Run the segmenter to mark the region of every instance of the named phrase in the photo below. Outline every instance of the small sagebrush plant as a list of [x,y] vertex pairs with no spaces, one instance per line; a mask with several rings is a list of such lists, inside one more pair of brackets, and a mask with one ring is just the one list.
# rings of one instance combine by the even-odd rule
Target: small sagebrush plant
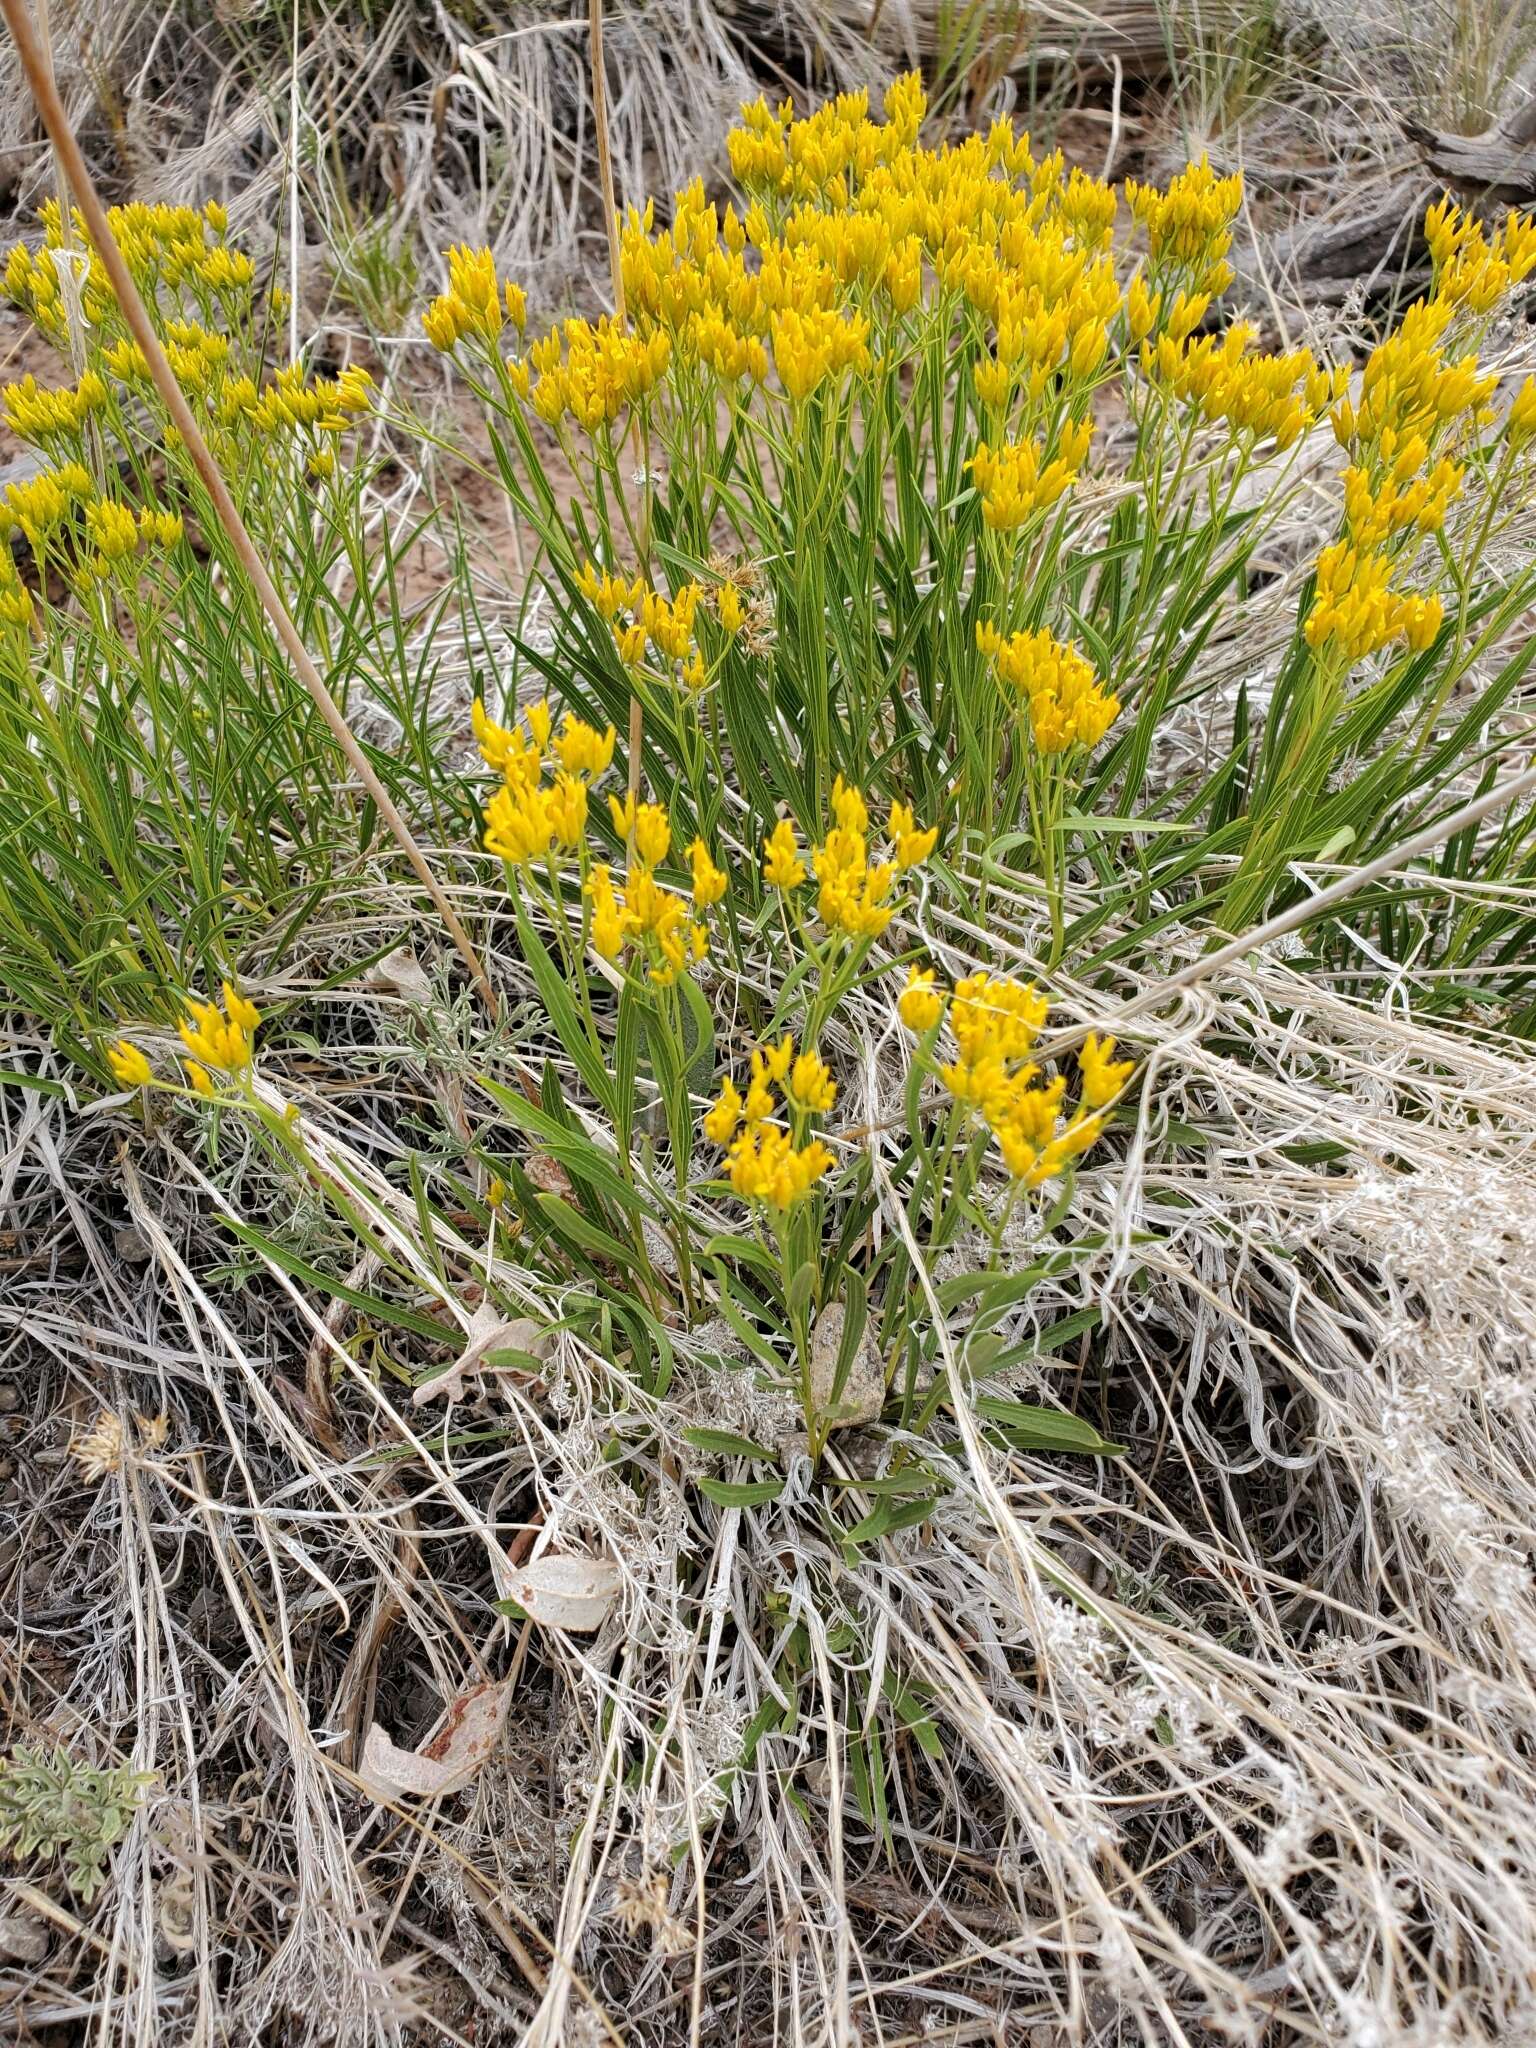
[[146,1788],[155,1781],[153,1773],[136,1772],[124,1765],[102,1769],[79,1762],[60,1746],[51,1750],[17,1745],[10,1756],[0,1760],[0,1849],[18,1862],[62,1863],[64,1877],[71,1890],[87,1905],[105,1881],[108,1854],[126,1832]]

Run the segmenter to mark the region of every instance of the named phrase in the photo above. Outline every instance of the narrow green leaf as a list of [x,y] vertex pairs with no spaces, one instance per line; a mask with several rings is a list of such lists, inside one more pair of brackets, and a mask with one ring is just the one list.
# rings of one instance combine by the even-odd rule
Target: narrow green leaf
[[703,1427],[691,1427],[683,1431],[684,1440],[698,1449],[714,1455],[739,1457],[761,1461],[772,1461],[775,1453],[758,1443],[734,1432]]
[[779,1479],[732,1483],[706,1476],[696,1480],[697,1487],[710,1501],[722,1507],[742,1509],[765,1505],[777,1499],[782,1491],[784,1480]]

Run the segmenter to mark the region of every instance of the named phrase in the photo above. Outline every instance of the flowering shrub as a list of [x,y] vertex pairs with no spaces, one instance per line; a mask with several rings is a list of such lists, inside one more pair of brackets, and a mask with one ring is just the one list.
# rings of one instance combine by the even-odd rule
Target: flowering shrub
[[[1489,228],[1444,203],[1426,219],[1433,286],[1355,370],[1223,315],[1242,182],[1200,161],[1160,188],[1130,181],[1119,194],[1003,123],[930,148],[915,76],[806,115],[754,102],[728,145],[740,197],[720,205],[699,184],[622,222],[616,314],[530,329],[526,295],[484,249],[454,248],[424,331],[480,400],[499,477],[545,564],[550,631],[520,636],[517,701],[472,706],[487,784],[446,776],[421,710],[429,669],[402,686],[400,781],[450,834],[472,814],[476,849],[500,861],[523,969],[540,1005],[542,1074],[478,1076],[496,1117],[478,1157],[542,1282],[577,1286],[650,1357],[719,1314],[752,1357],[796,1383],[813,1463],[844,1414],[838,1385],[866,1336],[878,1355],[877,1412],[911,1430],[960,1397],[934,1315],[910,1310],[917,1274],[952,1252],[981,1273],[963,1364],[1020,1288],[998,1265],[1066,1221],[1076,1165],[1104,1138],[1134,1070],[1101,1032],[1048,1059],[1045,987],[989,955],[989,890],[1030,899],[1039,976],[1068,964],[1086,983],[1171,917],[1246,925],[1297,885],[1295,865],[1433,810],[1530,657],[1504,651],[1533,579],[1486,566],[1531,492],[1536,382],[1504,394],[1477,349],[1536,267],[1536,226],[1516,214]],[[6,500],[24,554],[0,571],[1,772],[28,815],[60,818],[53,863],[75,893],[11,876],[2,895],[13,987],[32,979],[125,1088],[174,1086],[252,1114],[296,1172],[311,1171],[303,1129],[272,1106],[251,1064],[257,1012],[234,987],[183,1014],[174,1071],[141,1031],[107,1046],[89,1017],[161,1017],[233,966],[238,910],[305,900],[336,775],[264,638],[222,579],[209,510],[81,231],[45,209],[42,247],[12,252],[4,287],[73,362],[68,387],[9,386],[4,416],[48,461]],[[300,624],[346,675],[376,646],[380,690],[409,668],[389,563],[366,546],[354,428],[375,409],[367,373],[268,363],[273,306],[216,208],[126,207],[113,223],[197,416],[257,535],[299,595]],[[1276,556],[1291,587],[1264,718],[1206,702],[1216,652],[1251,628]],[[873,1130],[847,1114],[855,1050],[880,1063],[903,1107]],[[1319,482],[1337,491],[1338,530],[1289,562],[1287,521]],[[1200,767],[1168,765],[1168,733],[1197,708],[1207,736]],[[58,990],[60,958],[111,984],[112,1003]],[[386,1272],[397,1256],[354,1204],[347,1214]],[[831,1388],[817,1346],[829,1315],[843,1318]],[[208,684],[195,681],[199,648],[235,646]],[[529,1143],[559,1169],[554,1187],[531,1178]],[[876,1226],[894,1196],[914,1235]]]
[[[236,957],[239,930],[257,928],[329,880],[349,806],[341,762],[253,607],[197,473],[169,422],[78,214],[67,224],[52,203],[41,209],[42,241],[11,248],[0,287],[68,361],[73,381],[47,390],[30,376],[0,389],[6,427],[36,450],[42,466],[0,494],[0,808],[29,823],[26,841],[0,860],[0,947],[7,986],[84,1052],[104,1015],[169,1016],[179,988],[218,976]],[[182,388],[258,543],[293,590],[316,645],[351,643],[338,689],[388,621],[371,617],[379,579],[370,577],[347,613],[325,594],[339,564],[363,563],[354,431],[374,405],[370,377],[358,366],[328,377],[268,362],[283,298],[259,289],[252,259],[230,242],[223,208],[134,205],[113,209],[112,224]]]
[[[1491,232],[1446,205],[1430,211],[1434,287],[1356,372],[1220,316],[1242,183],[1200,161],[1161,189],[1131,181],[1120,195],[1001,123],[952,145],[923,146],[924,91],[913,76],[889,87],[880,119],[857,93],[802,117],[757,101],[729,140],[739,203],[681,191],[664,225],[650,203],[622,223],[618,314],[530,331],[525,295],[484,250],[456,249],[424,326],[481,399],[501,479],[548,561],[553,633],[521,659],[564,704],[576,760],[540,770],[554,714],[540,703],[524,745],[475,709],[482,751],[504,780],[485,804],[484,846],[507,862],[526,951],[538,958],[527,905],[546,911],[579,1013],[582,1079],[600,1095],[609,1078],[625,1178],[640,1182],[627,1092],[645,1067],[664,1106],[674,1183],[665,1225],[689,1299],[702,1262],[746,1341],[793,1357],[814,1454],[827,1439],[813,1359],[816,1318],[845,1299],[903,1301],[909,1252],[850,1257],[871,1212],[870,1172],[836,1119],[849,999],[912,953],[907,876],[938,890],[974,859],[1038,892],[1046,966],[1078,953],[1105,912],[1072,908],[1073,875],[1095,874],[1109,903],[1187,896],[1190,876],[1227,923],[1249,922],[1289,886],[1294,857],[1330,845],[1330,781],[1353,754],[1373,758],[1351,832],[1393,815],[1411,761],[1472,658],[1514,619],[1530,580],[1489,596],[1478,563],[1529,487],[1536,385],[1502,408],[1474,350],[1489,321],[1536,267],[1536,227],[1514,214]],[[1102,1135],[1133,1066],[1091,1032],[1067,1072],[1037,1058],[1047,999],[1034,984],[981,967],[944,986],[920,961],[895,1002],[916,1042],[909,1059],[900,1190],[931,1254],[977,1223],[999,1248],[1021,1197],[1060,1183]],[[1170,791],[1151,772],[1168,714],[1201,695],[1201,666],[1304,485],[1342,452],[1341,525],[1301,582],[1270,715],[1259,732],[1245,716],[1214,773]],[[709,1086],[701,1130],[751,1236],[696,1241],[685,1101]],[[589,822],[584,775],[606,772],[627,729],[629,794]],[[884,1325],[881,1340],[893,1391],[924,1349]],[[593,997],[596,967],[620,984],[615,1014]],[[740,1051],[717,1053],[727,989]],[[614,858],[588,851],[588,828],[612,839]]]
[[[1000,123],[955,145],[922,147],[923,90],[914,76],[895,81],[876,120],[865,94],[843,95],[804,119],[757,101],[729,142],[743,203],[714,204],[698,183],[676,196],[669,225],[631,209],[620,240],[625,317],[566,321],[533,338],[519,287],[498,285],[489,251],[455,251],[426,329],[483,398],[506,488],[547,546],[560,596],[553,651],[530,657],[607,721],[642,707],[647,763],[682,780],[691,826],[717,820],[725,761],[760,819],[818,812],[838,773],[915,804],[954,844],[1028,827],[1019,865],[1038,876],[1058,957],[1066,946],[1063,879],[1083,847],[1081,818],[1102,792],[1133,818],[1169,708],[1199,694],[1201,662],[1245,588],[1254,554],[1280,530],[1324,433],[1344,452],[1342,528],[1301,593],[1273,718],[1211,783],[1183,793],[1240,857],[1222,915],[1240,924],[1287,884],[1287,857],[1327,843],[1325,785],[1362,736],[1345,703],[1350,672],[1384,653],[1400,674],[1441,670],[1427,701],[1438,710],[1466,665],[1480,563],[1528,489],[1535,396],[1529,382],[1505,412],[1474,353],[1481,333],[1536,266],[1536,225],[1516,214],[1490,232],[1446,202],[1428,215],[1435,287],[1372,354],[1361,377],[1302,348],[1270,352],[1245,321],[1219,322],[1242,180],[1195,163],[1163,190],[1129,181],[1122,196]],[[578,480],[565,516],[544,470],[551,440]]]

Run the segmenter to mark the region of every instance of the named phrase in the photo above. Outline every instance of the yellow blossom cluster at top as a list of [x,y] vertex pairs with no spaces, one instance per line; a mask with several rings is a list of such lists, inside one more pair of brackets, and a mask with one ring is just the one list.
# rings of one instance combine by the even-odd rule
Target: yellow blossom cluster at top
[[277,371],[265,388],[248,403],[242,386],[238,409],[262,434],[274,434],[286,429],[314,429],[325,434],[338,434],[372,407],[372,379],[362,365],[349,366],[335,378],[319,376],[306,380],[302,365],[290,364]]
[[1304,625],[1305,638],[1314,648],[1332,643],[1347,662],[1354,662],[1398,639],[1417,652],[1432,645],[1443,621],[1443,605],[1438,596],[1402,592],[1391,585],[1392,563],[1383,553],[1355,547],[1343,538],[1323,549],[1317,558],[1315,598]]
[[40,387],[32,374],[0,390],[0,402],[6,427],[20,439],[42,445],[59,436],[77,442],[87,421],[105,407],[109,397],[107,382],[97,373],[87,369],[75,386],[51,390]]
[[1203,157],[1175,177],[1165,191],[1127,179],[1124,190],[1132,215],[1146,232],[1153,272],[1175,269],[1192,275],[1196,292],[1216,296],[1233,281],[1228,260],[1234,224],[1244,191],[1240,174],[1220,177]]
[[[1399,640],[1417,650],[1432,644],[1444,618],[1440,599],[1403,586],[1422,538],[1439,532],[1464,482],[1467,464],[1459,458],[1489,419],[1497,375],[1480,368],[1468,324],[1490,314],[1536,270],[1536,222],[1512,213],[1493,236],[1445,200],[1428,210],[1424,227],[1435,267],[1432,294],[1409,307],[1397,329],[1372,351],[1361,374],[1358,393],[1339,396],[1332,410],[1333,433],[1351,458],[1343,474],[1344,514],[1341,534],[1318,556],[1315,599],[1303,625],[1307,643],[1351,663]],[[1505,433],[1516,450],[1536,434],[1536,397],[1520,393],[1506,416]]]
[[1496,375],[1480,371],[1475,351],[1449,356],[1457,310],[1450,300],[1432,297],[1410,305],[1397,329],[1373,350],[1363,369],[1358,399],[1341,398],[1333,413],[1334,433],[1342,446],[1353,448],[1372,460],[1397,462],[1406,444],[1418,442],[1427,457],[1451,426],[1483,406],[1496,385]]
[[519,397],[529,398],[538,416],[552,426],[566,414],[588,434],[595,433],[650,393],[667,369],[671,350],[669,338],[660,332],[645,337],[609,316],[595,322],[572,318],[531,345],[526,358],[511,360],[507,367],[512,386]]
[[552,709],[544,699],[525,708],[520,725],[504,726],[490,719],[478,699],[471,714],[483,759],[504,778],[486,808],[485,848],[516,865],[555,864],[568,855],[578,856],[591,945],[604,961],[638,965],[652,985],[669,986],[685,967],[706,957],[709,942],[708,913],[726,894],[727,876],[697,837],[685,850],[692,877],[687,893],[661,883],[656,874],[672,855],[672,824],[662,805],[609,796],[612,822],[628,853],[622,885],[607,862],[590,862],[586,845],[590,789],[611,767],[617,738],[612,725],[601,731],[567,711],[556,729]]
[[526,301],[522,288],[510,281],[499,288],[492,252],[486,247],[476,248],[460,245],[448,251],[449,289],[432,301],[422,320],[430,342],[443,353],[449,351],[462,339],[474,335],[494,345],[508,320],[520,334],[526,326]]
[[1044,629],[1020,632],[1005,638],[993,624],[981,623],[976,634],[978,649],[991,663],[999,679],[1027,706],[1034,745],[1043,754],[1060,754],[1076,747],[1095,747],[1120,711],[1119,699],[1104,688],[1091,664],[1074,648],[1059,641]]
[[[189,1013],[178,1025],[179,1035],[189,1057],[185,1063],[188,1081],[198,1093],[209,1096],[217,1092],[216,1074],[238,1075],[247,1071],[253,1058],[254,1038],[261,1021],[260,1011],[227,980],[222,983],[221,1001],[189,1001]],[[151,1066],[141,1048],[121,1038],[107,1048],[107,1061],[116,1079],[125,1087],[147,1086],[153,1078]]]
[[[963,310],[991,335],[993,351],[978,378],[978,394],[999,409],[1017,389],[1031,406],[1042,403],[1058,370],[1088,381],[1102,363],[1120,296],[1109,253],[1116,199],[1106,186],[1065,169],[1059,154],[1038,159],[1005,122],[958,145],[925,150],[916,141],[926,102],[916,75],[896,80],[885,95],[885,120],[873,120],[867,93],[841,95],[802,120],[760,101],[743,109],[743,126],[730,139],[732,167],[749,201],[744,214],[717,211],[697,184],[678,196],[670,229],[655,232],[652,211],[628,216],[622,246],[626,296],[637,326],[667,332],[682,363],[702,363],[721,377],[765,381],[770,361],[786,397],[797,403],[904,352],[903,319],[925,319],[934,305]],[[925,272],[936,280],[932,307],[924,298]]]
[[[108,209],[109,225],[146,303],[157,309],[162,291],[173,298],[188,295],[210,316],[249,294],[256,275],[250,257],[226,244],[227,214],[217,201],[199,211],[185,206],[135,203]],[[10,249],[3,271],[3,290],[62,352],[69,346],[69,324],[60,272],[78,265],[81,272],[79,311],[88,329],[117,329],[121,319],[107,272],[90,241],[82,214],[74,209],[67,238],[58,202],[50,200],[39,209],[44,241],[36,251],[19,242]]]
[[[305,430],[336,436],[372,409],[372,376],[360,365],[349,366],[333,378],[322,376],[307,379],[301,364],[287,364],[259,386],[254,376],[233,366],[230,338],[190,321],[168,321],[163,338],[169,363],[185,396],[201,403],[211,420],[227,429],[246,423],[264,437]],[[148,387],[151,375],[143,350],[126,336],[104,350],[103,363],[121,382]]]
[[643,966],[649,982],[668,987],[685,967],[706,957],[710,938],[706,913],[726,895],[727,875],[714,861],[702,839],[693,839],[686,851],[692,873],[689,895],[657,882],[655,870],[668,860],[672,837],[669,817],[662,806],[609,796],[614,827],[631,850],[622,887],[615,885],[608,864],[594,865],[585,886],[592,905],[592,941],[599,955],[614,963],[632,956]]
[[[818,882],[817,913],[828,932],[855,939],[875,938],[885,930],[895,910],[889,898],[898,876],[926,861],[937,841],[937,828],[919,830],[910,809],[899,801],[892,804],[887,827],[890,857],[873,863],[869,858],[869,812],[861,791],[837,777],[831,799],[833,822],[822,842],[811,850],[810,869]],[[806,882],[808,871],[791,821],[781,818],[764,840],[763,878],[771,888],[786,896]]]
[[1046,997],[1033,985],[981,971],[960,979],[946,997],[932,970],[912,968],[897,1007],[903,1022],[920,1038],[936,1031],[946,1018],[957,1056],[937,1066],[938,1075],[955,1103],[980,1119],[995,1139],[1009,1175],[1024,1187],[1034,1188],[1059,1175],[1098,1139],[1104,1124],[1103,1111],[1129,1079],[1133,1062],[1114,1060],[1114,1040],[1091,1033],[1078,1053],[1078,1100],[1068,1111],[1065,1076],[1045,1077],[1033,1053],[1048,1010]]
[[1476,315],[1486,315],[1497,309],[1513,290],[1536,271],[1536,220],[1511,210],[1492,236],[1478,219],[1462,212],[1448,197],[1427,209],[1424,225],[1425,238],[1432,255],[1434,297]]
[[[1111,354],[1125,302],[1113,257],[1117,194],[999,120],[987,133],[927,149],[918,140],[927,104],[920,79],[912,73],[891,83],[878,119],[865,92],[842,94],[803,118],[759,100],[745,107],[728,146],[744,204],[715,205],[699,180],[675,196],[670,225],[658,227],[653,204],[626,214],[619,244],[627,320],[566,321],[501,361],[508,321],[521,332],[525,301],[498,281],[489,249],[450,251],[450,285],[426,313],[427,336],[442,351],[465,344],[492,358],[511,391],[551,425],[568,418],[590,433],[605,429],[665,381],[686,395],[704,375],[748,403],[756,390],[776,391],[794,407],[835,394],[847,380],[890,375],[937,322],[970,364],[977,401],[995,421],[990,447],[1035,447],[1042,472],[1064,456],[1074,472],[1082,456],[1040,447],[1040,428],[1084,427],[1092,390]],[[1231,275],[1225,259],[1242,185],[1199,164],[1167,188],[1132,187],[1133,211],[1148,231],[1150,280],[1137,278],[1138,342],[1183,319],[1183,340]]]
[[[309,376],[292,364],[261,381],[266,328],[251,258],[228,243],[224,208],[212,201],[205,209],[137,204],[110,210],[109,218],[180,388],[225,469],[239,471],[253,437],[289,441],[313,478],[333,473],[335,439],[373,406],[372,379],[360,365],[330,376]],[[74,385],[48,391],[30,377],[4,388],[5,423],[22,438],[43,447],[55,460],[88,453],[82,437],[93,421],[112,442],[131,443],[141,431],[144,411],[157,405],[145,352],[128,330],[108,277],[77,213],[67,238],[57,204],[42,207],[43,245],[35,250],[18,241],[4,260],[3,289],[63,354],[75,348],[64,303],[74,296],[87,363]],[[173,446],[178,436],[150,421],[150,432]]]
[[838,1091],[822,1056],[810,1048],[796,1054],[793,1037],[786,1033],[778,1042],[753,1052],[745,1096],[729,1076],[702,1124],[706,1138],[727,1151],[727,1174],[733,1191],[744,1200],[762,1203],[782,1213],[810,1192],[835,1161],[825,1141],[807,1135],[811,1117],[831,1110]]

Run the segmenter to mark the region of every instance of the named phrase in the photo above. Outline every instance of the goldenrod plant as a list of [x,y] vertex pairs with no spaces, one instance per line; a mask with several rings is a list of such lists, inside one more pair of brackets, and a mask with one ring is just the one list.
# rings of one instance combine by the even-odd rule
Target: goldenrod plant
[[[375,1873],[404,1868],[392,1821],[359,1876],[355,1799],[435,1802],[404,1852],[475,1912],[460,1849],[493,1838],[539,1932],[499,2004],[534,2041],[604,2033],[603,1984],[621,1981],[653,2033],[916,2037],[903,1942],[933,1935],[949,2025],[1234,2038],[1408,2038],[1423,1988],[1449,1986],[1488,2040],[1526,2017],[1536,1605],[1527,1586],[1531,1171],[1509,1104],[1530,1098],[1536,811],[1520,803],[1269,944],[1253,928],[1499,779],[1528,722],[1536,385],[1508,354],[1536,267],[1530,220],[1431,208],[1422,298],[1287,334],[1232,300],[1244,182],[1224,160],[1112,186],[1001,121],[954,136],[911,76],[807,110],[753,101],[726,147],[732,185],[630,208],[619,227],[624,314],[563,317],[475,242],[447,250],[416,343],[518,527],[529,586],[508,607],[439,518],[449,583],[413,614],[372,463],[432,435],[382,365],[286,359],[283,312],[215,209],[125,208],[113,219],[197,415],[324,671],[367,710],[370,747],[476,935],[497,999],[482,1015],[275,652],[79,233],[50,212],[4,276],[70,371],[2,398],[44,467],[12,490],[0,599],[0,977],[51,1061],[38,1124],[107,1141],[156,1312],[183,1318],[161,1433],[118,1425],[95,1481],[135,1564],[179,1514],[207,1525],[209,1605],[304,1790],[299,1931],[371,2023],[406,1914],[376,1912]],[[519,1712],[492,1734],[535,1763],[443,1791],[436,1736],[385,1779],[367,1713],[427,1728],[432,1687],[449,1747],[467,1716],[546,1685],[552,1723]],[[162,1855],[215,1888],[240,1859],[179,1846],[180,1803],[156,1802],[157,1837],[111,1871],[137,1926]],[[176,1756],[194,1678],[146,1687],[147,1757]]]
[[[72,365],[73,382],[44,390],[31,375],[0,390],[5,424],[41,458],[37,472],[7,486],[0,504],[0,795],[7,818],[25,823],[0,854],[0,973],[10,994],[49,1018],[83,1054],[109,1015],[169,1017],[179,991],[231,970],[249,935],[277,927],[296,935],[343,871],[362,872],[377,825],[350,793],[345,765],[270,634],[76,216],[68,230],[53,204],[43,208],[39,244],[16,243],[4,265],[3,290]],[[327,376],[281,360],[282,294],[261,288],[252,259],[231,242],[222,207],[132,206],[113,210],[112,225],[177,376],[255,538],[287,586],[304,631],[343,702],[366,672],[398,721],[402,744],[380,758],[391,786],[414,780],[421,803],[427,738],[420,713],[431,675],[403,664],[404,626],[391,547],[371,548],[361,507],[368,463],[358,435],[374,404],[372,380],[360,364]]]

